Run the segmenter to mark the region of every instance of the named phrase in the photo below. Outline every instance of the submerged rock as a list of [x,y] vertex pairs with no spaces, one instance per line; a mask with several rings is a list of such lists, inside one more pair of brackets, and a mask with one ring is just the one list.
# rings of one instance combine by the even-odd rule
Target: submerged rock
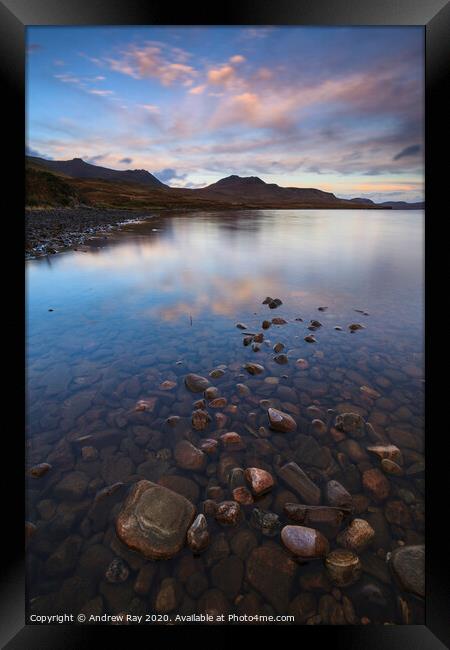
[[186,440],[181,440],[176,446],[174,452],[175,461],[180,468],[193,471],[202,471],[206,464],[206,457],[204,453]]
[[345,549],[335,549],[326,557],[325,564],[328,576],[333,583],[339,587],[346,587],[358,581],[362,574],[362,567],[360,559],[353,551]]
[[28,470],[28,474],[33,478],[40,478],[44,476],[52,467],[49,463],[41,463],[32,467]]
[[362,481],[364,487],[376,501],[382,501],[388,497],[390,492],[390,486],[389,482],[383,473],[377,468],[373,468],[363,472]]
[[271,474],[263,469],[257,468],[251,467],[253,468],[247,468],[244,473],[246,479],[249,483],[252,491],[255,496],[260,496],[266,493],[271,490],[274,485],[274,480]]
[[190,549],[195,553],[199,553],[205,550],[209,544],[210,538],[206,519],[203,514],[198,514],[196,518],[190,527],[187,532],[187,543]]
[[125,582],[129,575],[129,569],[128,567],[122,558],[114,558],[110,564],[105,574],[106,580],[111,583],[118,583]]
[[270,428],[276,431],[283,432],[288,432],[296,430],[297,425],[294,419],[288,414],[284,412],[274,408],[269,408],[267,412],[270,426]]
[[119,538],[125,545],[149,559],[169,559],[178,553],[184,545],[187,532],[194,518],[195,508],[192,503],[182,496],[168,489],[146,480],[135,483],[116,520],[116,531]]
[[338,431],[341,431],[353,437],[360,438],[365,435],[365,424],[363,418],[357,413],[350,412],[346,412],[338,415],[335,420],[335,426]]
[[404,462],[402,456],[400,449],[396,446],[391,444],[387,444],[385,445],[373,445],[366,447],[367,451],[376,456],[381,460],[386,459],[393,461],[400,465]]
[[191,420],[193,428],[198,431],[203,431],[208,425],[211,421],[211,417],[205,410],[201,409],[196,409],[198,410],[193,411]]
[[367,521],[363,519],[356,518],[351,522],[347,528],[338,535],[337,540],[338,544],[345,548],[359,552],[365,549],[372,541],[375,535],[375,531]]
[[326,556],[329,552],[329,545],[328,541],[322,533],[315,529],[303,526],[287,525],[281,530],[281,539],[286,548],[296,556],[305,559],[314,559]]
[[284,614],[287,610],[291,589],[297,568],[297,564],[275,542],[268,542],[267,544],[253,549],[246,563],[247,568],[246,577],[249,584],[258,592],[262,595],[264,599],[272,605],[279,614]]
[[286,354],[278,354],[273,358],[276,363],[280,365],[283,365],[288,363],[288,358]]
[[224,501],[218,505],[215,513],[215,517],[218,522],[224,525],[230,526],[234,526],[238,524],[241,518],[241,511],[239,503],[232,501]]
[[202,392],[206,390],[210,385],[209,380],[199,375],[192,373],[185,376],[185,384],[188,389],[192,392]]
[[414,594],[422,598],[425,598],[425,545],[411,545],[398,548],[393,551],[389,559],[389,565],[391,569],[404,591]]
[[264,372],[264,368],[262,365],[253,363],[247,363],[243,366],[247,371],[248,373],[252,375],[256,375],[260,374]]
[[304,338],[305,342],[311,343],[315,343],[316,341],[314,335],[306,335]]
[[321,493],[320,489],[305,473],[295,462],[290,462],[277,469],[278,475],[295,493],[299,495],[306,504],[311,505],[319,505],[321,498]]
[[250,523],[255,528],[260,530],[264,536],[272,537],[278,534],[281,528],[279,517],[276,513],[271,512],[255,507],[252,512]]

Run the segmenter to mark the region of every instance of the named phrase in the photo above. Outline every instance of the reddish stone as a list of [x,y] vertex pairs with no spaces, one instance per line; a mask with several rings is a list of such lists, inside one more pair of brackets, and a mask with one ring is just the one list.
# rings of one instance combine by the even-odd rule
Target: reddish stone
[[186,440],[182,440],[175,446],[174,455],[177,465],[183,469],[194,471],[202,471],[206,464],[206,457],[204,453]]
[[244,486],[239,486],[232,490],[233,499],[237,502],[242,505],[250,505],[254,502],[253,497],[249,490]]
[[224,525],[231,526],[235,526],[240,521],[241,517],[241,511],[239,503],[232,501],[224,501],[218,505],[217,509],[215,513],[215,517],[218,522]]
[[244,474],[246,479],[249,483],[252,491],[255,496],[259,496],[271,490],[274,485],[274,480],[271,474],[263,469],[253,467],[246,469]]
[[382,501],[388,497],[390,490],[389,482],[382,472],[377,468],[373,468],[363,472],[362,481],[364,487],[376,501]]
[[221,443],[224,448],[230,451],[239,451],[245,449],[245,444],[241,437],[238,433],[234,432],[229,432],[220,436]]
[[283,543],[289,551],[291,551],[295,556],[307,559],[312,559],[326,556],[329,552],[329,543],[322,533],[315,529],[303,526],[286,525],[281,532],[281,538]]

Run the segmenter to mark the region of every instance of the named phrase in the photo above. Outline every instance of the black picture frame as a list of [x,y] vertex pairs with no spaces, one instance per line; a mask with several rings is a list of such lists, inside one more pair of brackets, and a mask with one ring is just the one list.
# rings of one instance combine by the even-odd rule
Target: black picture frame
[[[430,250],[436,243],[436,230],[445,215],[439,212],[448,183],[446,177],[448,165],[439,163],[448,157],[445,140],[448,112],[445,96],[448,63],[450,59],[450,4],[444,0],[279,0],[231,0],[209,9],[187,3],[177,9],[159,0],[0,0],[0,67],[3,81],[4,141],[3,161],[7,163],[2,194],[4,216],[8,216],[11,231],[7,250],[12,254],[7,277],[15,277],[18,282],[11,285],[17,310],[12,318],[6,318],[8,346],[14,355],[13,365],[19,370],[18,379],[7,388],[8,411],[13,410],[8,444],[9,486],[4,493],[3,550],[1,563],[0,624],[0,641],[6,650],[80,648],[104,644],[108,635],[113,632],[115,642],[130,644],[130,635],[145,634],[146,643],[155,643],[155,634],[171,639],[182,630],[178,627],[151,628],[68,625],[47,626],[25,625],[23,514],[24,493],[23,463],[24,445],[20,427],[24,425],[23,391],[17,389],[24,383],[23,233],[25,122],[25,27],[33,25],[379,25],[423,25],[426,41],[426,327],[426,454],[428,467],[426,500],[427,518],[426,549],[426,625],[414,626],[300,627],[299,643],[329,643],[335,648],[434,650],[450,647],[450,591],[447,579],[449,564],[448,542],[441,522],[447,515],[442,492],[448,470],[448,459],[441,451],[440,437],[446,436],[439,413],[440,403],[431,380],[431,367],[434,351],[430,343],[431,321],[431,289],[437,276],[437,262],[446,257]],[[213,634],[212,644],[228,643],[239,635],[235,627],[189,627],[189,634]],[[266,642],[271,630],[282,643],[284,628],[250,627],[254,642],[263,632]]]

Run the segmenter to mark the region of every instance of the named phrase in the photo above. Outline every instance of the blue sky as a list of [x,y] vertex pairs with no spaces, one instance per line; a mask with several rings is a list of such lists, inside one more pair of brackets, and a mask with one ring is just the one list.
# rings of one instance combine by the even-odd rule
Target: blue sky
[[364,196],[377,200],[423,200],[424,168],[423,150],[424,70],[423,27],[344,28],[296,27],[34,27],[27,29],[27,151],[51,159],[82,158],[92,163],[117,169],[146,169],[171,186],[201,187],[230,174],[253,175],[284,186],[317,187],[343,197]]

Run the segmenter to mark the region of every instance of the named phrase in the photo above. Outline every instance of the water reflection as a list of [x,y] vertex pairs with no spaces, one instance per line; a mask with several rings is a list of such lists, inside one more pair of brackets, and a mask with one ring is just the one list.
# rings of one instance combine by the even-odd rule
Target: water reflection
[[[377,623],[423,622],[423,602],[403,592],[386,569],[386,554],[400,544],[423,544],[423,277],[422,270],[423,218],[422,212],[362,211],[244,211],[237,213],[192,213],[156,216],[149,223],[132,225],[81,250],[27,262],[27,465],[49,462],[53,467],[42,479],[28,481],[28,517],[37,527],[28,552],[30,608],[37,613],[90,610],[111,613],[133,610],[153,611],[166,579],[176,581],[176,609],[188,614],[214,604],[228,611],[274,613],[282,606],[296,613],[297,622],[358,623],[365,617]],[[208,515],[212,548],[194,560],[189,549],[155,567],[120,545],[113,525],[124,496],[119,492],[101,507],[95,497],[116,482],[133,483],[143,478],[181,489],[201,512],[206,498],[230,499],[230,487],[219,471],[223,450],[196,473],[181,468],[174,457],[176,445],[184,438],[199,446],[204,437],[218,438],[225,430],[240,433],[246,450],[233,452],[240,467],[261,467],[276,476],[279,460],[299,462],[323,492],[328,479],[339,480],[354,497],[360,516],[370,521],[376,533],[374,544],[360,552],[364,570],[362,580],[345,592],[345,608],[332,586],[316,589],[314,581],[325,579],[321,561],[296,567],[292,582],[279,584],[281,571],[270,576],[268,585],[255,585],[253,549],[263,549],[268,537],[252,524],[249,510],[237,528],[224,528]],[[373,435],[400,447],[406,472],[389,476],[390,498],[379,502],[361,482],[364,472],[379,465],[364,449],[373,439],[342,439],[333,427],[335,414],[353,409],[375,428]],[[217,420],[217,409],[210,408],[211,423],[205,433],[191,429],[192,395],[183,384],[187,371],[206,375],[219,364],[226,364],[225,374],[213,382],[226,402]],[[258,435],[267,424],[266,401],[292,415],[299,422],[297,433]],[[259,352],[243,346],[238,321],[259,332],[262,319],[281,316],[289,322],[269,329]],[[287,485],[280,482],[257,505],[282,517]],[[111,561],[119,556],[128,566],[123,583],[111,584],[106,577]],[[324,325],[315,333],[317,344],[304,343],[309,319],[318,318]],[[290,362],[280,365],[273,360],[272,344],[282,342]],[[264,364],[265,372],[253,378],[242,371],[242,364],[250,361]],[[282,298],[283,305],[273,312],[261,302],[267,296]],[[145,590],[138,577],[144,567],[153,576]],[[310,421],[323,420],[326,433],[318,437]],[[135,413],[139,399],[151,404],[151,412]],[[366,327],[351,335],[346,326],[356,320]],[[250,394],[240,394],[235,385],[245,382]],[[273,601],[269,593],[283,593],[282,605]],[[174,429],[166,421],[171,414],[180,418]],[[294,361],[300,357],[306,360],[303,369]],[[160,388],[168,380],[173,388]]]

